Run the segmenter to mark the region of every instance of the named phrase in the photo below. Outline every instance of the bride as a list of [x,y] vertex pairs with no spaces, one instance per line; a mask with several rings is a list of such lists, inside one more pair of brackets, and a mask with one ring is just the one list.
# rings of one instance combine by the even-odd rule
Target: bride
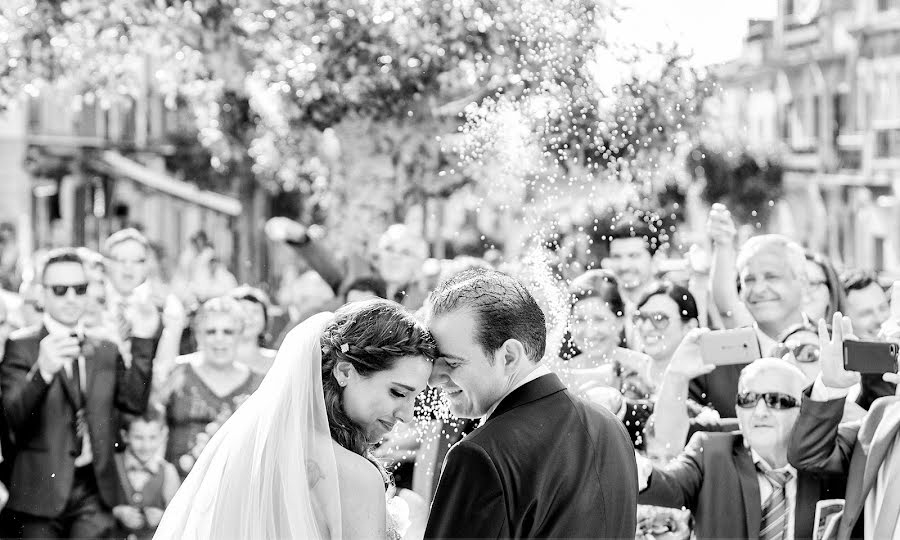
[[369,451],[398,421],[411,422],[416,395],[425,389],[437,348],[427,330],[399,305],[382,299],[350,304],[334,312],[313,316],[288,334],[267,376],[256,391],[214,435],[166,511],[154,539],[193,539],[386,538],[385,472]]

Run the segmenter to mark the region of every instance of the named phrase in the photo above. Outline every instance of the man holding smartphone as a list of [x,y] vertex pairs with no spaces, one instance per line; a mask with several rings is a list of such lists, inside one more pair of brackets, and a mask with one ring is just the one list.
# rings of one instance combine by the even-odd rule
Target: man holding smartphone
[[[836,312],[833,322],[833,333],[830,337],[823,320],[819,325],[822,372],[812,387],[804,392],[800,413],[789,447],[789,461],[800,470],[841,474],[847,477],[846,503],[837,534],[838,539],[860,538],[875,539],[900,537],[900,490],[890,486],[900,472],[900,396],[889,396],[878,399],[872,405],[863,422],[840,424],[844,403],[849,389],[859,383],[861,374],[845,369],[844,340],[855,339],[850,319]],[[884,381],[896,384],[900,378],[896,373],[886,373],[882,375]]]
[[[798,416],[801,393],[806,381],[802,372],[795,366],[776,358],[762,358],[742,368],[734,401],[739,430],[722,433],[696,432],[683,452],[664,467],[652,465],[638,455],[639,503],[691,509],[695,519],[695,533],[698,539],[730,538],[791,539],[812,537],[817,500],[838,498],[844,489],[841,477],[794,470],[788,462],[788,444]],[[708,369],[698,359],[683,355],[674,369],[681,374],[693,375]],[[688,379],[682,379],[682,402],[666,405],[671,408],[683,407]],[[702,331],[697,330],[687,338],[695,341]]]
[[117,346],[109,341],[84,334],[80,327],[80,320],[87,306],[88,281],[82,261],[73,249],[63,249],[49,253],[41,273],[45,311],[41,325],[22,329],[10,336],[0,369],[3,408],[16,452],[12,459],[8,512],[0,536],[7,538],[105,538],[114,523],[110,510],[117,498],[117,476],[113,459],[116,424],[113,409],[139,414],[145,409],[149,395],[155,328],[147,328],[147,335],[132,335],[132,365],[127,369]]

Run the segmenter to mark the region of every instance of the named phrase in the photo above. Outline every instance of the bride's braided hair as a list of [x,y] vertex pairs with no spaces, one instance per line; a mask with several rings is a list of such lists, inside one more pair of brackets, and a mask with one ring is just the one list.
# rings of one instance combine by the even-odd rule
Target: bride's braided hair
[[413,315],[399,304],[385,300],[376,299],[348,304],[336,311],[334,320],[327,326],[322,335],[322,376],[325,402],[332,438],[346,449],[367,457],[371,446],[362,427],[354,424],[344,411],[343,402],[344,388],[339,385],[333,374],[334,367],[341,361],[350,362],[358,373],[363,376],[392,368],[397,359],[408,356],[422,356],[433,361],[437,356],[437,348],[431,334]]

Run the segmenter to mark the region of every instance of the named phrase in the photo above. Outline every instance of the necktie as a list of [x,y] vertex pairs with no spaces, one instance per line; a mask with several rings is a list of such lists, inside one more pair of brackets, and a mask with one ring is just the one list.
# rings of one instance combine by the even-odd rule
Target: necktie
[[782,540],[785,536],[788,520],[788,511],[785,486],[792,476],[789,472],[767,470],[769,471],[762,471],[773,488],[773,492],[763,504],[759,539],[764,540]]

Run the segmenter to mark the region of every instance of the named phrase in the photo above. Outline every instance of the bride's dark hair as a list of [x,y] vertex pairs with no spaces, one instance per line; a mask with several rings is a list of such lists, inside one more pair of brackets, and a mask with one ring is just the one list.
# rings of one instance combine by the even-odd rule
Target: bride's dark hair
[[343,409],[343,389],[333,375],[333,368],[341,361],[350,362],[358,373],[363,376],[392,368],[397,359],[408,356],[423,356],[433,361],[437,356],[437,348],[431,334],[412,314],[399,304],[381,299],[373,299],[349,304],[337,310],[334,319],[324,330],[321,341],[322,351],[322,376],[325,404],[332,438],[345,448],[368,458],[370,447],[363,429],[352,422]]

